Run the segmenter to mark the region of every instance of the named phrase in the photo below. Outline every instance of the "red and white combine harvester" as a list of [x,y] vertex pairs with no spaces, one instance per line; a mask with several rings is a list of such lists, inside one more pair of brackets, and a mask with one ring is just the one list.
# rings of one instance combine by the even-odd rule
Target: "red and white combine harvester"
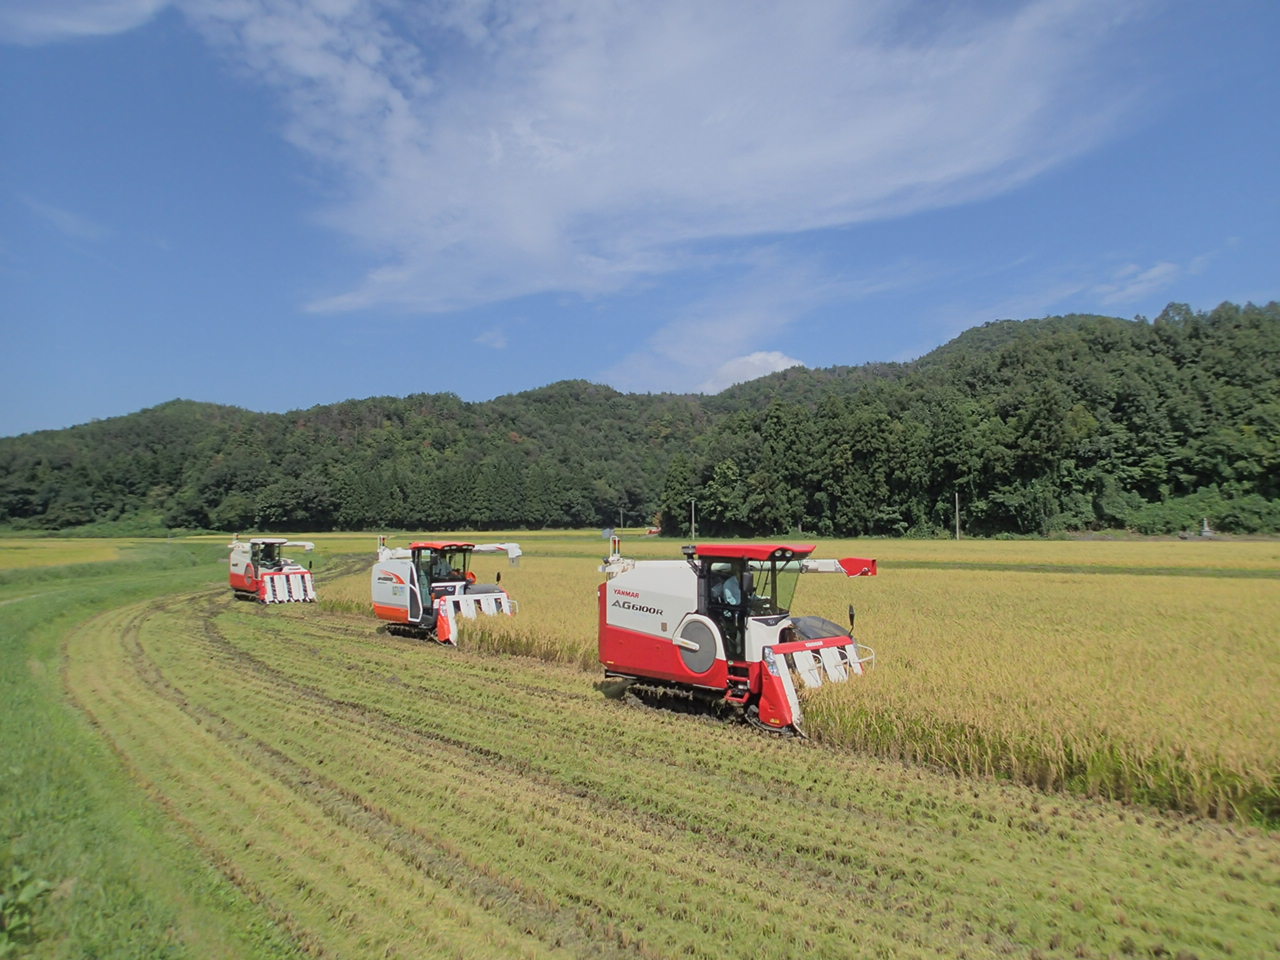
[[471,553],[505,553],[513,564],[517,562],[522,550],[516,543],[483,544],[455,541],[413,542],[406,548],[392,548],[385,545],[386,537],[379,537],[377,562],[370,573],[374,615],[387,622],[388,633],[420,639],[431,639],[443,644],[457,646],[458,618],[474,619],[479,615],[515,614],[517,605],[499,585],[501,573],[497,574],[495,584],[480,584],[470,568]]
[[789,607],[801,573],[842,573],[847,576],[876,575],[876,560],[857,558],[833,560],[809,559],[815,545],[767,544],[703,544],[683,547],[684,560],[640,561],[620,557],[616,538],[613,553],[600,569],[608,578],[599,587],[599,656],[608,678],[616,678],[643,690],[658,688],[683,691],[768,730],[802,733],[803,716],[796,686],[814,687],[860,675],[874,662],[874,651],[853,639],[854,609],[849,607],[850,631],[818,616],[792,616]]
[[237,535],[230,546],[229,571],[230,586],[238,599],[252,600],[264,603],[297,602],[313,602],[317,600],[311,570],[281,555],[284,548],[299,547],[310,553],[315,544],[282,538],[262,537],[241,541]]

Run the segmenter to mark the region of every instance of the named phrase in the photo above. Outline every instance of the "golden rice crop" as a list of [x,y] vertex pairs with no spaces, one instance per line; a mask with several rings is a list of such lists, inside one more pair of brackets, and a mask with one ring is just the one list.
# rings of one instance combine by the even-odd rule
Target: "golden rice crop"
[[[843,622],[849,602],[858,607],[858,638],[878,650],[877,667],[861,681],[817,690],[805,698],[808,732],[817,739],[863,751],[935,764],[967,774],[1006,776],[1051,790],[1064,788],[1221,816],[1276,816],[1280,809],[1280,744],[1273,735],[1275,716],[1280,715],[1280,590],[1270,572],[1280,573],[1280,545],[1272,541],[974,541],[944,542],[864,540],[822,543],[817,556],[874,555],[881,561],[878,578],[803,577],[794,609]],[[609,545],[595,534],[527,540],[520,564],[479,556],[474,563],[483,581],[501,569],[504,585],[521,606],[518,616],[466,623],[461,642],[475,649],[531,655],[596,671],[597,569]],[[322,596],[368,609],[368,572],[324,585]],[[635,538],[623,545],[628,556],[678,557],[676,541]]]
[[117,539],[77,539],[73,540],[45,538],[0,538],[0,570],[104,562],[117,559],[121,547],[137,541]]
[[[881,653],[880,665],[860,683],[822,689],[805,706],[814,734],[832,742],[943,765],[964,772],[1006,775],[1052,788],[1070,786],[1094,793],[1222,815],[1248,814],[1252,805],[1274,816],[1280,763],[1273,722],[1280,705],[1280,650],[1274,626],[1280,622],[1280,591],[1267,579],[919,570],[896,571],[888,564],[879,583],[863,588],[861,637]],[[832,613],[844,597],[829,583],[822,583],[815,600]]]
[[1224,540],[1194,537],[1187,540],[1176,539],[1110,540],[998,540],[970,539],[952,540],[866,539],[823,541],[821,549],[844,555],[872,555],[886,563],[1017,566],[1051,568],[1180,570],[1187,572],[1254,570],[1280,574],[1280,540]]

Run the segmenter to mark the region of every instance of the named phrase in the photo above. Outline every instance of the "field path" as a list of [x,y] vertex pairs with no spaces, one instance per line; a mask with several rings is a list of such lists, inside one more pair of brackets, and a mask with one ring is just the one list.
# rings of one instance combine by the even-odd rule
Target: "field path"
[[270,913],[308,953],[324,957],[875,957],[1272,956],[1280,949],[1280,837],[1250,829],[1200,823],[874,761],[693,716],[608,700],[581,671],[518,658],[480,655],[386,637],[365,617],[326,613],[314,606],[265,607],[233,601],[222,590],[109,610],[81,626],[66,640],[65,679],[70,692],[135,778],[218,869]]

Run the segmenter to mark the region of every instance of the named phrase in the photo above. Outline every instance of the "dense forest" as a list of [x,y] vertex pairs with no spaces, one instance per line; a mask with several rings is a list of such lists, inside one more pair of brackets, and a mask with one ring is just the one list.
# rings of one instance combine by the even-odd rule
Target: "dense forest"
[[965,535],[1030,534],[1117,528],[1157,534],[1199,528],[1203,518],[1221,532],[1280,531],[1280,303],[1263,306],[1224,304],[1206,314],[1172,303],[1154,321],[1081,315],[986,323],[911,363],[787,370],[710,395],[627,395],[583,381],[568,381],[482,403],[466,403],[450,393],[370,398],[275,415],[180,399],[124,417],[0,440],[0,526],[17,529],[153,532],[166,530],[495,529],[658,524],[668,533],[687,534],[691,504],[702,535],[934,535],[953,530],[957,495]]

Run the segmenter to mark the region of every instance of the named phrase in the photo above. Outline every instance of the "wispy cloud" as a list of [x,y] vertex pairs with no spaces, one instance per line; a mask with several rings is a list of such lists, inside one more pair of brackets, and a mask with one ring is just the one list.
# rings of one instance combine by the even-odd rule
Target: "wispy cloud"
[[1176,298],[1179,281],[1202,271],[1215,255],[1211,252],[1192,257],[1185,263],[1163,260],[1147,265],[1131,262],[1042,270],[1028,277],[1019,288],[1010,290],[1000,299],[989,302],[954,303],[937,309],[928,326],[930,334],[927,340],[906,349],[892,359],[903,361],[914,359],[936,346],[940,339],[953,337],[972,327],[996,320],[1040,317],[1066,313],[1105,313],[1134,305],[1154,315],[1170,295]]
[[23,44],[37,44],[83,37],[110,35],[130,30],[149,20],[161,9],[169,5],[169,0],[6,0],[0,7],[0,42]]
[[19,195],[19,200],[40,220],[60,234],[68,238],[79,241],[99,242],[109,238],[113,234],[109,228],[87,217],[26,195]]
[[499,328],[493,328],[482,332],[473,339],[475,343],[495,349],[505,349],[508,344],[508,338],[506,332]]
[[855,284],[825,280],[812,266],[772,254],[758,255],[749,269],[733,271],[721,278],[703,298],[679,308],[657,325],[653,333],[633,351],[595,377],[620,389],[634,391],[717,392],[724,387],[805,362],[770,347],[794,342],[793,327],[812,310],[838,299],[857,298],[867,291]]
[[1110,279],[1095,286],[1094,291],[1103,305],[1112,306],[1131,303],[1141,300],[1162,289],[1166,289],[1184,273],[1183,268],[1173,262],[1164,261],[1145,267],[1135,264],[1127,264],[1117,269]]
[[396,305],[415,310],[444,310],[549,290],[589,295],[618,290],[640,278],[687,268],[690,257],[714,239],[772,236],[865,221],[981,198],[1009,188],[1097,142],[1125,106],[1122,95],[1099,96],[1098,64],[1120,6],[1107,0],[1024,0],[997,6],[872,2],[789,3],[662,0],[644,4],[602,4],[592,0],[450,0],[415,5],[348,0],[177,0],[232,61],[281,91],[290,119],[288,138],[331,171],[334,200],[324,221],[364,242],[382,263],[347,289],[316,300],[318,311]]

